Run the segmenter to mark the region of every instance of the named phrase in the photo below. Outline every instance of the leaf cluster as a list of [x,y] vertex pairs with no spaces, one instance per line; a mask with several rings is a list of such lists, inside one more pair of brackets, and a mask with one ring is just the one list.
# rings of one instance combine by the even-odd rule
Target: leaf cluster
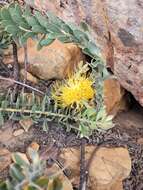
[[58,108],[58,107],[49,96],[46,95],[43,97],[36,96],[34,92],[32,94],[28,94],[23,92],[20,93],[15,101],[14,95],[10,90],[5,98],[5,96],[1,97],[2,98],[0,104],[0,125],[1,127],[4,123],[5,118],[14,120],[18,121],[21,119],[25,119],[32,118],[35,123],[39,122],[43,125],[43,129],[46,131],[48,128],[48,122],[52,122],[52,121],[56,122],[65,126],[66,124],[68,127],[69,120],[73,120],[71,119],[76,116],[76,112],[67,110],[65,108],[65,110]]
[[82,111],[80,116],[81,120],[80,121],[79,128],[80,136],[82,137],[86,137],[88,138],[91,134],[92,136],[92,132],[96,130],[99,131],[105,131],[113,127],[114,126],[112,122],[113,116],[109,116],[107,115],[105,107],[102,107],[97,113],[96,111],[93,107],[86,103],[85,102],[85,107],[83,111]]
[[15,103],[14,98],[11,92],[9,92],[6,98],[1,101],[0,110],[0,125],[2,126],[4,123],[4,119],[7,118],[15,120],[25,119],[32,118],[35,123],[40,122],[42,125],[44,131],[47,131],[49,122],[53,122],[58,123],[58,126],[62,126],[66,128],[67,131],[73,129],[77,132],[80,137],[84,136],[85,137],[89,137],[95,129],[96,130],[100,130],[105,131],[110,128],[113,127],[112,121],[112,117],[111,116],[107,116],[105,109],[105,107],[101,107],[99,111],[98,111],[93,107],[88,104],[89,103],[84,102],[84,107],[80,110],[66,108],[64,109],[57,106],[53,101],[50,96],[45,95],[43,98],[41,98],[33,93],[31,94],[30,95],[22,92],[17,98],[16,102]]
[[0,25],[0,55],[1,57],[3,55],[3,51],[8,48],[11,43],[11,39],[7,33],[3,31],[2,27]]
[[38,47],[41,48],[41,47],[49,45],[51,43],[56,39],[60,40],[60,41],[65,43],[68,42],[73,42],[80,46],[84,53],[92,57],[99,56],[100,56],[100,51],[98,47],[96,45],[91,38],[91,36],[89,33],[89,29],[87,24],[83,22],[82,22],[79,27],[74,24],[70,23],[66,23],[58,17],[54,16],[51,12],[47,12],[43,14],[35,9],[32,13],[31,10],[28,6],[24,6],[22,9],[20,5],[16,3],[12,3],[12,4],[4,6],[0,11],[0,23],[3,28],[3,31],[5,31],[15,40],[22,44],[26,43],[27,39],[31,37],[32,38],[38,37],[39,41],[39,43]]
[[3,190],[62,190],[62,184],[61,180],[57,177],[55,177],[49,176],[45,174],[46,164],[44,160],[41,160],[41,159],[36,151],[30,148],[29,147],[28,153],[29,161],[27,157],[23,157],[22,154],[18,153],[14,153],[12,157],[14,162],[10,167],[9,173],[10,177],[10,179],[8,179],[4,182],[0,182],[0,189]]

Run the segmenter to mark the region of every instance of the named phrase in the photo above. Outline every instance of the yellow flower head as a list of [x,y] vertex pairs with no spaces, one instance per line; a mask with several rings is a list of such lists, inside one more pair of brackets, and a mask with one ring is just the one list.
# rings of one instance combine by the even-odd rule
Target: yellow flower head
[[92,86],[93,82],[92,80],[88,78],[84,75],[75,73],[76,74],[74,74],[66,80],[60,85],[55,85],[54,89],[54,93],[52,95],[54,99],[57,103],[58,104],[62,107],[69,107],[75,104],[78,107],[83,105],[83,101],[88,101],[94,97],[95,92]]

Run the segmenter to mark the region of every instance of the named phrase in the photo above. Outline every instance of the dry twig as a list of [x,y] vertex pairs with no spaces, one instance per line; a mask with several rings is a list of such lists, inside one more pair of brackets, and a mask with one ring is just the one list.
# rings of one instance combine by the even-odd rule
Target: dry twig
[[44,95],[44,92],[41,91],[29,85],[23,83],[10,78],[7,78],[0,76],[0,80],[4,80],[12,82],[18,85],[20,85],[30,89],[43,95]]

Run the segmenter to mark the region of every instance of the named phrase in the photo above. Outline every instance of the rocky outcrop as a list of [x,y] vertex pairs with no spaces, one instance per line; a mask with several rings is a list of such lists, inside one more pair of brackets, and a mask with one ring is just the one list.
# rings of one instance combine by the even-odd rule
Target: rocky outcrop
[[93,35],[95,39],[102,51],[102,53],[106,59],[108,65],[117,77],[122,86],[133,94],[134,96],[140,103],[143,107],[143,1],[141,0],[103,0],[56,0],[52,1],[48,0],[39,1],[40,0],[35,0],[35,4],[39,9],[43,9],[52,11],[66,21],[72,21],[78,23],[82,20],[85,20],[91,27],[93,31]]

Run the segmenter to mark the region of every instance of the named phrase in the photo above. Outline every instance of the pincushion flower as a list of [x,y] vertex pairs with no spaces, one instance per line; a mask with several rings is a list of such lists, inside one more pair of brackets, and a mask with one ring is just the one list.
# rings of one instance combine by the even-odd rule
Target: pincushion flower
[[53,98],[57,103],[59,105],[64,108],[65,107],[71,107],[74,105],[76,105],[76,108],[82,107],[84,101],[88,101],[94,97],[95,93],[95,91],[92,86],[93,85],[93,81],[89,78],[84,75],[77,75],[75,72],[75,74],[67,79],[61,84],[59,84],[55,85],[54,90],[54,91],[52,94]]

